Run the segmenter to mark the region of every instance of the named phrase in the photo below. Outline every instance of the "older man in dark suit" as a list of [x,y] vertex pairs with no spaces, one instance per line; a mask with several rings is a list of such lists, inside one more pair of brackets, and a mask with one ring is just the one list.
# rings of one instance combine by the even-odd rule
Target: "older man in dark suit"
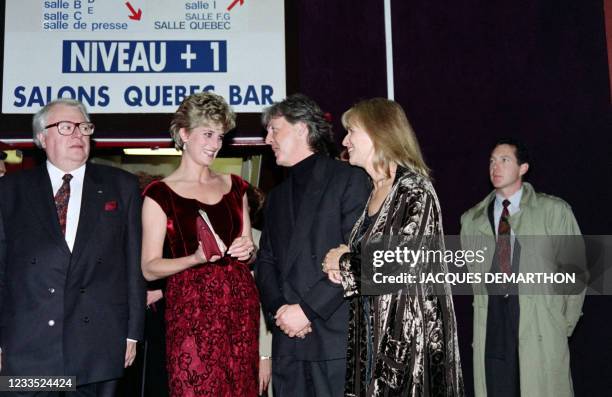
[[136,352],[136,344],[143,332],[145,297],[144,281],[140,269],[141,224],[140,219],[141,201],[136,177],[118,169],[87,163],[94,128],[83,105],[77,101],[62,99],[50,103],[38,112],[33,119],[34,142],[46,151],[47,163],[37,168],[9,175],[0,180],[0,321],[1,375],[13,376],[34,375],[53,375],[76,376],[77,388],[76,396],[114,396],[117,378],[122,376],[124,368],[133,362]]
[[268,131],[266,142],[273,148],[278,166],[290,167],[290,176],[269,194],[259,256],[256,266],[257,280],[264,309],[277,325],[273,330],[272,368],[274,396],[343,396],[346,365],[346,348],[348,317],[348,307],[342,296],[342,289],[330,282],[320,267],[325,255],[332,248],[346,242],[353,225],[363,209],[369,193],[369,185],[365,173],[340,161],[328,158],[332,141],[331,127],[316,103],[303,95],[296,94],[268,108],[264,114],[264,122]]

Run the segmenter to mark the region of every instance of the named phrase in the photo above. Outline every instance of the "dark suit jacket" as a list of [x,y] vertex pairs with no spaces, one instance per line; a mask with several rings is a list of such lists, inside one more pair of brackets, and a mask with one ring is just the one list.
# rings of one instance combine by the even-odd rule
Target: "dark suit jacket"
[[344,300],[342,287],[329,281],[326,274],[321,271],[321,264],[327,252],[348,240],[348,235],[364,207],[370,188],[366,173],[345,163],[322,156],[318,156],[313,173],[297,214],[293,214],[291,180],[286,180],[269,193],[264,215],[265,224],[261,239],[256,269],[256,277],[262,303],[267,316],[272,317],[281,305],[298,303],[305,304],[317,315],[312,322],[312,331],[305,339],[289,338],[277,327],[273,326],[273,346],[272,353],[274,357],[290,355],[299,360],[326,360],[346,357],[346,344],[348,320],[348,306]]
[[0,178],[0,346],[2,350],[2,375],[76,375],[78,385],[122,377],[127,338],[142,340],[145,304],[144,280],[140,268],[141,226],[141,201],[136,177],[119,169],[87,163],[84,180],[80,216],[74,247],[71,254],[60,229],[46,165]]

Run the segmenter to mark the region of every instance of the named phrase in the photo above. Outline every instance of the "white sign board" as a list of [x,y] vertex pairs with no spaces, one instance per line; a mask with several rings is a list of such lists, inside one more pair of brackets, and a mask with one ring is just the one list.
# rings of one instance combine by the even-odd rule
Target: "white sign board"
[[236,112],[260,112],[264,106],[286,97],[284,18],[284,1],[279,0],[40,0],[6,0],[2,113],[32,113],[51,100],[61,97],[80,99],[94,113],[157,113],[174,112],[182,100],[193,92],[212,91],[224,96]]

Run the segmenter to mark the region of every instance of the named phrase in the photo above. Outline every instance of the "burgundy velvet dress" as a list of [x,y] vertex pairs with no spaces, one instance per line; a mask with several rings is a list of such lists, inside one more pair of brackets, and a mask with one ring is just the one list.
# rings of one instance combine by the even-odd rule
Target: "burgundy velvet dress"
[[[258,364],[259,298],[253,278],[247,265],[227,255],[218,262],[196,266],[168,277],[165,294],[166,302],[166,352],[170,394],[175,397],[206,396],[257,396]],[[241,236],[243,225],[243,196],[248,185],[242,178],[231,174],[232,186],[230,192],[224,195],[219,203],[212,205],[179,196],[162,181],[154,181],[146,188],[144,195],[156,201],[164,211],[168,219],[164,247],[164,258],[176,258],[191,255],[197,249],[196,222],[199,208],[206,211],[215,230],[228,247],[236,237]]]

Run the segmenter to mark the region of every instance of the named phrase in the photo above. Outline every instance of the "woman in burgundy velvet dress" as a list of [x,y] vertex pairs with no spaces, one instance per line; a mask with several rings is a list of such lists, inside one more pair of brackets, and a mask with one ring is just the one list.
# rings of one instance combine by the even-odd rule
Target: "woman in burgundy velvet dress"
[[[254,260],[255,247],[253,243],[245,193],[248,184],[238,176],[215,173],[209,168],[221,147],[224,134],[235,126],[235,115],[221,96],[210,93],[197,93],[185,99],[175,114],[171,124],[171,133],[177,147],[183,151],[179,167],[165,179],[151,183],[144,192],[142,269],[146,279],[153,280],[167,277],[166,297],[166,316],[167,366],[171,396],[181,397],[200,396],[257,396],[258,362],[259,298],[249,267]],[[215,231],[228,248],[222,256],[206,257],[197,237],[196,222],[200,208],[207,213]]]

